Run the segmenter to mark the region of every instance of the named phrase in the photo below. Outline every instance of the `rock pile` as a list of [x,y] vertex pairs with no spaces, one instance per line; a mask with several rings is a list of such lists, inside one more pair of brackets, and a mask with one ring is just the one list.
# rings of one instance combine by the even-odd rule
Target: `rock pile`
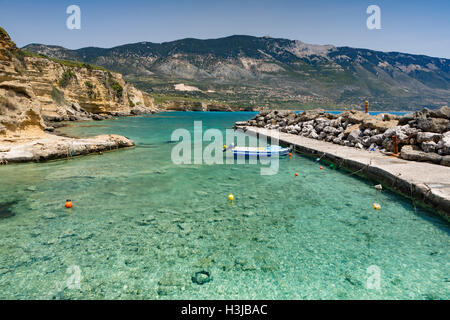
[[67,105],[64,110],[64,114],[52,115],[43,115],[42,117],[47,125],[52,122],[71,121],[75,121],[94,120],[98,121],[108,119],[114,116],[132,116],[137,115],[152,114],[157,112],[156,109],[150,109],[145,107],[141,107],[137,106],[132,108],[128,111],[118,112],[101,113],[99,114],[90,112],[82,108],[76,101]]
[[444,165],[450,165],[450,107],[444,106],[437,110],[430,110],[426,108],[424,110],[400,116],[384,113],[373,116],[355,110],[345,111],[337,115],[325,112],[322,108],[299,113],[292,111],[262,111],[249,121],[236,123],[236,126],[254,126],[263,128],[280,130],[282,132],[298,135],[351,147],[373,151],[393,152],[393,136],[396,136],[401,157],[408,160],[426,161]]

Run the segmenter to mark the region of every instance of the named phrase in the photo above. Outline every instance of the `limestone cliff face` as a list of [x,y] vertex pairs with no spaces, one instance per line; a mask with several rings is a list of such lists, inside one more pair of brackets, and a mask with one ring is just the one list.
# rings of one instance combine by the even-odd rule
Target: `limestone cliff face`
[[44,127],[44,124],[40,114],[40,103],[29,83],[20,78],[16,64],[20,63],[16,57],[20,52],[13,41],[12,42],[8,34],[0,27],[0,135],[13,131],[19,131],[28,128],[34,128],[41,131]]
[[46,126],[44,121],[50,121],[73,120],[97,118],[103,115],[126,115],[144,113],[148,113],[155,109],[153,99],[123,80],[122,75],[89,65],[66,61],[61,61],[23,52],[19,50],[6,32],[0,27],[0,134],[5,134],[31,128],[43,130]]

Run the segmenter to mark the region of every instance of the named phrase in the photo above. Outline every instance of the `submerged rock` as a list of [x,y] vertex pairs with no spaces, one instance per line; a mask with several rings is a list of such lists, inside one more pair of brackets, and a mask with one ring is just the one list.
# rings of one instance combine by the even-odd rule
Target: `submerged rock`
[[212,281],[212,277],[210,273],[210,272],[202,270],[203,271],[196,272],[192,278],[192,282],[198,284],[198,285],[202,285],[211,281]]
[[8,218],[14,216],[15,214],[15,213],[12,209],[12,207],[18,203],[18,201],[9,201],[11,202],[1,203],[0,204],[0,219]]

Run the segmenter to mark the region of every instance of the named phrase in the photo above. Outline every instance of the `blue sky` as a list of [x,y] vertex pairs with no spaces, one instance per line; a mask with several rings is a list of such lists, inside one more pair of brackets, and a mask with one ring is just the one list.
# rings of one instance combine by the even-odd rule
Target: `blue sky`
[[[356,0],[317,0],[313,1],[291,0],[238,0],[208,0],[167,0],[163,1],[143,0],[100,1],[30,0],[0,0],[0,25],[8,31],[16,43],[21,46],[31,43],[39,43],[60,45],[72,49],[89,46],[108,47],[142,41],[161,42],[190,37],[205,39],[240,34],[277,37],[300,40],[308,43],[358,47],[386,51],[396,51],[450,58],[450,0],[409,1],[405,0],[372,1]],[[70,30],[66,28],[66,8],[72,4],[80,5],[81,11],[81,30]],[[381,8],[381,30],[368,30],[366,26],[366,8],[373,3]]]

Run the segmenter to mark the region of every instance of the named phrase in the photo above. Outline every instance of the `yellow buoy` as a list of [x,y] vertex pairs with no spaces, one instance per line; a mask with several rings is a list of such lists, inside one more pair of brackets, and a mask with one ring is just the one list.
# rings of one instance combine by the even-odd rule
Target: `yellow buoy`
[[373,203],[373,209],[378,210],[382,209],[381,208],[380,204],[376,203]]
[[234,195],[230,193],[228,196],[228,199],[232,202],[234,199]]

